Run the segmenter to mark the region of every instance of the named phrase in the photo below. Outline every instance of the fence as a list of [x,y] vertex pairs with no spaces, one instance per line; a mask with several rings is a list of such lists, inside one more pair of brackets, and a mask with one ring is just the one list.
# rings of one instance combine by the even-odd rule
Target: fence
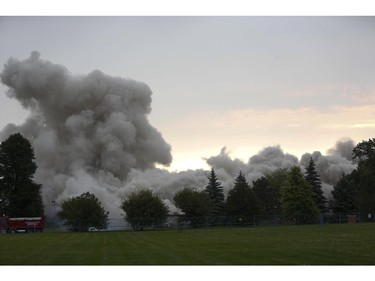
[[[254,227],[267,226],[290,225],[315,224],[343,224],[371,222],[375,222],[375,214],[353,213],[348,214],[338,213],[327,213],[311,216],[299,215],[289,218],[279,215],[263,215],[241,216],[200,217],[188,217],[180,215],[174,215],[168,216],[166,220],[162,223],[158,222],[147,226],[142,226],[142,229],[173,229],[180,230],[192,228],[228,227]],[[108,221],[108,226],[106,231],[116,231],[133,230],[132,226],[122,218],[110,218]],[[47,221],[47,223],[45,231],[69,231],[70,229],[63,225],[63,222],[55,220]],[[73,226],[73,230],[78,231],[102,231],[91,226],[87,226],[77,223],[77,225]],[[142,225],[142,219],[139,219],[140,223],[137,225]]]

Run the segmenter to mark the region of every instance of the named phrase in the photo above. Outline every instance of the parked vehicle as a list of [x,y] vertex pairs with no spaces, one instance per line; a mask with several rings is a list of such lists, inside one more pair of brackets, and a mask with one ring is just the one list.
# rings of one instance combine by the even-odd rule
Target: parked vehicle
[[0,217],[0,230],[4,230],[8,233],[29,232],[42,232],[45,226],[45,221],[44,217],[22,217],[14,218],[4,217]]

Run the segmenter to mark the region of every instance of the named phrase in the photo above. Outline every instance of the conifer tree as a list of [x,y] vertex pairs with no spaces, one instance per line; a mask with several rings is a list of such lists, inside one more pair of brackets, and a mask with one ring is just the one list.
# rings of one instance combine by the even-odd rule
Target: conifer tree
[[312,189],[310,185],[304,178],[299,167],[296,166],[291,168],[289,172],[286,180],[283,184],[281,188],[280,196],[281,208],[283,213],[287,218],[296,222],[297,223],[304,222],[308,222],[318,214],[319,210],[314,200],[314,194]]
[[240,216],[249,217],[257,214],[260,212],[259,203],[253,191],[250,187],[244,175],[240,172],[236,179],[235,178],[235,183],[234,188],[229,191],[228,196],[226,202],[226,211],[228,215]]
[[209,176],[208,179],[209,180],[208,184],[205,189],[211,200],[212,204],[212,215],[213,217],[217,217],[223,215],[225,199],[224,198],[223,187],[222,187],[220,182],[219,182],[215,172],[212,168]]
[[321,212],[325,212],[326,208],[325,203],[326,203],[326,199],[323,194],[321,183],[320,179],[315,167],[315,163],[311,157],[310,160],[307,169],[306,167],[305,179],[312,187],[314,194],[314,200],[316,204],[320,211]]

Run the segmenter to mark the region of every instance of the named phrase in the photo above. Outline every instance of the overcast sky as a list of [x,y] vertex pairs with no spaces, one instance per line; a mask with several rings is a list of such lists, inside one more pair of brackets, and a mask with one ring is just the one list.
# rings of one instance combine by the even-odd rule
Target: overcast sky
[[[8,59],[13,56],[21,60],[28,58],[33,50],[39,51],[42,59],[63,65],[73,74],[87,74],[96,68],[109,75],[127,77],[147,83],[153,92],[152,112],[149,116],[150,123],[160,131],[165,139],[172,147],[173,162],[170,168],[181,170],[206,167],[202,157],[216,156],[225,145],[232,155],[245,160],[266,146],[279,145],[286,152],[300,156],[304,153],[318,150],[323,153],[343,137],[350,137],[356,142],[375,137],[375,17],[1,17],[0,22],[0,60],[1,70]],[[6,86],[0,85],[0,129],[9,123],[22,124],[28,114],[17,102],[5,96]]]

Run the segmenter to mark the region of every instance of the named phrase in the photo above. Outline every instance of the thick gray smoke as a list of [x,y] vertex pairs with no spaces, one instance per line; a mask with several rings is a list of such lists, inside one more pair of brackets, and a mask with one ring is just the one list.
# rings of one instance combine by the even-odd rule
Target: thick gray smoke
[[328,149],[327,152],[330,155],[336,155],[345,158],[350,161],[353,161],[353,154],[352,152],[356,145],[354,141],[352,139],[348,138],[344,138],[336,142],[336,145],[332,148]]
[[214,156],[207,159],[207,163],[214,168],[218,175],[218,178],[222,181],[224,189],[227,193],[234,184],[234,179],[238,174],[240,170],[243,172],[250,184],[254,181],[280,168],[289,168],[298,164],[298,159],[297,157],[283,152],[280,146],[270,146],[272,147],[267,147],[262,150],[256,155],[251,156],[247,164],[239,159],[234,159],[232,160],[227,152],[225,147],[223,148],[218,156]]
[[2,140],[12,133],[20,132],[31,141],[34,147],[38,169],[34,180],[44,185],[43,194],[47,208],[49,202],[80,194],[84,191],[93,191],[106,202],[106,207],[115,210],[111,207],[117,200],[118,194],[132,169],[144,170],[153,167],[156,162],[167,166],[171,161],[171,147],[164,140],[159,132],[149,124],[147,117],[151,110],[151,91],[146,84],[132,80],[108,76],[97,70],[83,76],[72,76],[65,67],[41,60],[38,52],[33,52],[29,58],[22,61],[12,58],[5,64],[1,77],[2,83],[9,87],[8,96],[16,99],[32,113],[23,125],[17,126],[10,124],[0,134]]
[[[54,214],[52,201],[60,202],[65,199],[88,191],[97,195],[112,218],[120,215],[121,197],[140,189],[151,189],[161,197],[168,206],[171,212],[179,212],[172,202],[175,193],[185,187],[201,190],[206,186],[208,171],[199,170],[174,173],[155,168],[156,163],[167,165],[172,161],[171,148],[156,129],[149,124],[147,117],[151,110],[151,91],[146,84],[132,80],[108,76],[97,70],[86,75],[72,76],[65,67],[40,59],[39,53],[33,52],[30,58],[22,61],[12,58],[8,60],[1,74],[1,82],[9,87],[8,96],[17,99],[30,113],[30,117],[20,126],[9,124],[0,133],[0,142],[11,134],[20,132],[31,141],[34,148],[38,168],[34,180],[43,185],[42,192],[47,215]],[[357,167],[351,160],[351,151],[354,147],[354,141],[347,139],[338,142],[328,152],[329,156],[324,156],[319,152],[305,153],[299,162],[297,157],[283,152],[280,146],[267,147],[249,159],[247,163],[237,159],[232,159],[224,146],[219,155],[206,159],[209,166],[213,167],[224,188],[225,194],[233,187],[235,178],[241,169],[250,184],[261,177],[280,168],[288,168],[299,164],[304,172],[311,156],[316,163],[316,167],[321,178],[326,196],[343,173],[348,174]]]
[[328,151],[334,155],[323,156],[318,150],[312,153],[306,153],[302,156],[300,162],[296,156],[283,152],[280,146],[275,146],[267,147],[262,150],[256,155],[251,156],[247,164],[238,159],[231,159],[225,148],[223,148],[218,156],[214,156],[207,159],[207,163],[217,171],[218,177],[222,180],[226,191],[233,187],[233,180],[241,170],[245,175],[250,184],[254,181],[280,168],[289,168],[296,165],[300,166],[302,172],[305,172],[311,157],[315,162],[317,171],[320,177],[322,184],[322,188],[326,197],[330,198],[333,185],[337,183],[341,178],[343,174],[349,174],[358,166],[349,159],[349,149],[354,149],[354,142],[349,139],[342,141],[338,141],[335,146]]

